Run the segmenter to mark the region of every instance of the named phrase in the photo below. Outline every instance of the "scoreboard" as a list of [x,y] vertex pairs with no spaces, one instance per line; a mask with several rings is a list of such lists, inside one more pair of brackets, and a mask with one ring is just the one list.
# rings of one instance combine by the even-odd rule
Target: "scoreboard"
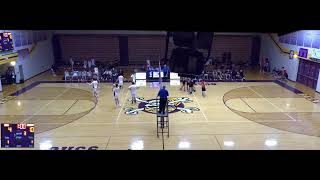
[[[158,79],[159,77],[159,70],[148,70],[146,73],[147,79]],[[162,71],[161,70],[160,74],[163,79],[164,76],[164,72]]]
[[14,49],[13,45],[12,34],[13,33],[7,32],[3,32],[5,33],[0,33],[0,53],[4,51],[9,51]]
[[1,124],[1,147],[4,148],[33,148],[34,146],[34,124]]

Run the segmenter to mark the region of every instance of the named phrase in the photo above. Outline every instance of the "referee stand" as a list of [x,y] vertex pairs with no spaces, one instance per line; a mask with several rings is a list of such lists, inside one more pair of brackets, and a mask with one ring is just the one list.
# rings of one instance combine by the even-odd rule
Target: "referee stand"
[[[161,133],[163,138],[164,134],[167,134],[167,137],[169,137],[169,123],[168,106],[168,102],[167,100],[166,108],[165,109],[165,113],[163,114],[158,112],[160,111],[157,111],[157,136],[158,138],[160,133]],[[159,110],[159,107],[158,108]]]

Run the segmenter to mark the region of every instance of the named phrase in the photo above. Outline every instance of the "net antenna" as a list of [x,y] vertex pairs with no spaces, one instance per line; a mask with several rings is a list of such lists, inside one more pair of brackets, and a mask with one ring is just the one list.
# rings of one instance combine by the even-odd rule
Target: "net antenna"
[[161,90],[162,86],[162,82],[161,71],[161,64],[160,60],[161,61],[159,56],[159,86]]

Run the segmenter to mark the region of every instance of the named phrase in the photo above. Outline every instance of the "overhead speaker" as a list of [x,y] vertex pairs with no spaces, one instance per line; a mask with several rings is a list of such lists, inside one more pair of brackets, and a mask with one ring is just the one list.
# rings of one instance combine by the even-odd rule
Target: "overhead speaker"
[[175,46],[184,47],[188,47],[192,48],[193,46],[194,41],[195,37],[195,36],[194,32],[174,32],[172,33],[173,37],[174,44]]
[[198,32],[197,34],[196,43],[196,47],[200,49],[209,49],[211,47],[214,35],[214,33],[212,32]]

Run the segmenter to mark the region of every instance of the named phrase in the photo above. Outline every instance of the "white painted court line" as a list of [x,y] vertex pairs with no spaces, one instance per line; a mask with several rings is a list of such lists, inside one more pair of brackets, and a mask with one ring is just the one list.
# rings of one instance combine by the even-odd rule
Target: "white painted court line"
[[194,93],[193,95],[194,97],[200,109],[200,110],[204,117],[207,123],[208,121],[208,120],[206,116],[203,111],[203,109],[202,109],[198,100],[195,95]]
[[[201,123],[253,123],[256,121],[251,121],[247,120],[249,121],[197,121],[189,122],[191,121],[179,122],[171,122],[169,123],[176,124],[187,124],[196,123],[194,124]],[[115,124],[114,122],[108,123],[97,123],[91,122],[93,123],[86,123],[82,122],[80,123],[75,123],[72,125],[104,125],[111,124],[109,125]],[[128,124],[154,124],[154,122],[123,122],[121,123],[116,123],[119,124],[125,125]],[[287,121],[292,122],[292,120],[276,120],[278,121],[270,120],[262,120],[258,122],[274,122]],[[36,123],[39,124],[66,124],[64,123]]]
[[57,98],[61,97],[63,94],[69,90],[69,88],[67,88],[67,89],[62,92],[62,93],[58,95],[53,99],[41,108],[35,113],[28,118],[21,122],[21,123],[25,123],[23,122],[30,120],[33,116],[38,114],[39,113],[49,105],[54,102]]
[[127,101],[126,100],[129,93],[129,91],[127,88],[127,92],[125,97],[124,98],[123,100],[122,98],[122,103],[123,101],[122,105],[120,101],[121,106],[120,110],[117,116],[116,123],[117,125],[118,123],[118,121],[121,115],[121,113],[123,109],[123,108],[125,105]]
[[280,108],[264,97],[260,94],[254,90],[249,86],[247,86],[250,90],[254,92],[266,101],[268,102],[283,113],[288,116],[288,117],[294,121],[298,121],[292,117]]

